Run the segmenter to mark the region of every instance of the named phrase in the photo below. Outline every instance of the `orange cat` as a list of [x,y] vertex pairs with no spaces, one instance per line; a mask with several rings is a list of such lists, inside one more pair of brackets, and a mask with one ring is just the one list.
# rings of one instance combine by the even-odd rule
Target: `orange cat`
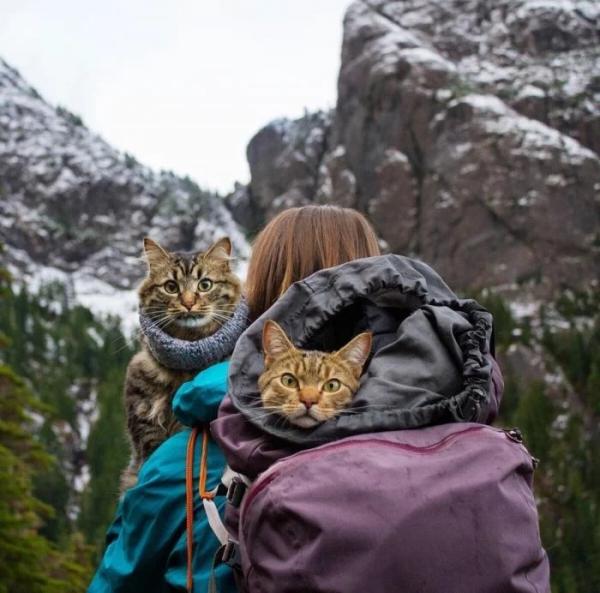
[[359,334],[341,349],[332,353],[301,350],[294,346],[280,326],[275,321],[267,320],[263,330],[263,349],[265,356],[265,370],[259,378],[262,404],[265,409],[282,415],[291,423],[302,428],[311,428],[339,414],[351,401],[358,388],[363,366],[370,354],[373,335],[369,332]]

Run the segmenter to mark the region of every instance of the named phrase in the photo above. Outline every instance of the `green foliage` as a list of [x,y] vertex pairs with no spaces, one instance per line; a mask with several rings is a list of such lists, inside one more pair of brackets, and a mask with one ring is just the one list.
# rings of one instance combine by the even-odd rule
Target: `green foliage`
[[[600,590],[600,316],[597,294],[564,294],[553,307],[561,316],[560,324],[551,320],[547,306],[541,312],[541,334],[537,340],[529,335],[528,342],[542,351],[549,369],[562,375],[568,380],[567,392],[553,393],[547,384],[537,381],[526,383],[521,376],[513,376],[505,369],[506,383],[501,422],[509,426],[518,426],[524,433],[528,449],[542,461],[536,472],[536,493],[539,503],[541,536],[550,557],[553,593],[595,593]],[[495,318],[502,351],[510,347],[510,336],[519,325],[502,313],[507,309],[494,301],[490,308],[501,313]]]
[[124,378],[120,370],[115,369],[103,384],[99,387],[98,398],[100,409],[100,415],[90,434],[87,450],[87,456],[92,472],[90,481],[83,495],[79,525],[89,541],[94,543],[98,552],[102,549],[106,528],[113,518],[115,503],[119,486],[119,477],[128,460],[129,447],[125,437],[121,386]]
[[566,291],[557,299],[556,304],[557,311],[565,318],[572,321],[579,317],[594,317],[600,309],[600,291]]
[[56,109],[57,114],[67,120],[71,124],[77,127],[85,126],[81,117],[73,113],[66,108],[59,105]]
[[[38,472],[56,470],[56,461],[44,448],[42,443],[35,436],[35,420],[48,413],[49,409],[38,400],[20,377],[7,364],[0,364],[0,484],[0,568],[0,593],[78,593],[84,590],[90,577],[91,567],[88,547],[80,540],[72,539],[62,549],[44,537],[39,528],[54,514],[53,508],[39,500],[34,494],[33,483]],[[0,271],[0,297],[5,297],[9,292],[7,275]],[[4,346],[9,345],[9,341],[4,334],[2,341]]]
[[564,371],[569,381],[576,391],[583,405],[596,415],[600,416],[600,346],[600,315],[596,312],[600,311],[600,298],[597,293],[582,293],[569,297],[564,296],[557,304],[557,308],[567,320],[569,327],[560,331],[554,331],[546,326],[543,336],[543,343],[545,348],[554,358]]
[[557,413],[556,407],[553,401],[546,396],[544,383],[535,381],[524,387],[518,399],[516,408],[511,419],[512,423],[520,428],[527,437],[527,445],[535,455],[542,455],[549,450],[552,444],[552,436],[550,428]]
[[124,154],[124,158],[125,166],[130,169],[136,168],[139,164],[139,163],[135,157],[126,151]]
[[493,315],[496,347],[500,349],[506,349],[514,340],[513,333],[518,324],[514,320],[509,306],[501,296],[489,291],[481,291],[475,295],[475,299]]
[[[0,478],[7,486],[0,496],[0,592],[80,592],[86,589],[102,543],[104,533],[114,513],[119,475],[128,457],[128,447],[124,437],[124,423],[121,393],[125,367],[134,350],[121,333],[117,318],[97,319],[86,308],[72,304],[67,290],[60,284],[51,284],[34,296],[22,288],[13,291],[7,274],[0,268],[0,345],[10,345],[0,352]],[[83,464],[89,465],[90,479],[82,494],[74,489],[73,472]],[[87,443],[83,420],[93,422]]]

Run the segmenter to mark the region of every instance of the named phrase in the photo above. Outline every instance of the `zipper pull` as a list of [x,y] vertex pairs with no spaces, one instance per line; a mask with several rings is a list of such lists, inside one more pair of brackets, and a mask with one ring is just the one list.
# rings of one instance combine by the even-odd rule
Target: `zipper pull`
[[[523,442],[523,437],[522,432],[517,427],[510,429],[505,429],[504,431],[507,437],[511,440],[520,444],[524,443]],[[540,462],[538,458],[531,456],[531,460],[534,471],[537,468]]]
[[507,437],[511,440],[518,443],[523,443],[523,436],[521,431],[517,428],[513,428],[511,429],[507,429],[504,431]]

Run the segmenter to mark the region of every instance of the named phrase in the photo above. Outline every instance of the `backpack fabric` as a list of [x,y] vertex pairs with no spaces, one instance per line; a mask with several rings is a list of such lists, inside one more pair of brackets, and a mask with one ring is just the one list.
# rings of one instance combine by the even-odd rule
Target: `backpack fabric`
[[540,541],[536,507],[532,489],[532,458],[517,438],[501,430],[475,423],[457,423],[414,430],[385,432],[347,438],[298,453],[273,465],[249,488],[242,506],[238,533],[242,573],[242,590],[251,593],[508,593],[517,592],[548,593],[548,561]]
[[[228,394],[210,428],[230,467],[254,480],[238,508],[231,504],[225,516],[237,553],[241,589],[248,593],[365,593],[469,593],[548,592],[548,561],[540,542],[537,513],[531,487],[532,459],[522,445],[502,431],[485,425],[496,417],[503,387],[501,374],[491,352],[492,316],[474,300],[458,298],[435,271],[422,262],[394,254],[358,260],[316,273],[293,286],[240,337],[231,359]],[[363,330],[373,331],[373,351],[348,412],[309,430],[296,428],[262,412],[257,381],[263,370],[262,329],[266,319],[277,320],[297,347],[334,351]]]
[[[422,262],[397,255],[388,255],[355,260],[339,266],[322,270],[291,286],[282,297],[244,332],[236,344],[231,360],[228,393],[236,407],[250,423],[266,433],[302,447],[313,446],[355,434],[418,427],[454,421],[486,421],[496,406],[490,391],[492,364],[489,358],[492,315],[473,299],[459,299],[435,271]],[[310,430],[284,425],[272,416],[265,417],[260,401],[257,381],[263,370],[262,329],[266,319],[273,319],[280,324],[298,348],[331,351],[339,348],[361,331],[373,331],[373,352],[348,412]]]

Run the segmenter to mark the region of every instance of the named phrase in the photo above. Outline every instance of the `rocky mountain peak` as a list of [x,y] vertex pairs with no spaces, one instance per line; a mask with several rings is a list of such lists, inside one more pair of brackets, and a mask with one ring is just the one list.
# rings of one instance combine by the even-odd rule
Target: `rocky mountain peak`
[[70,285],[76,298],[95,309],[117,312],[124,296],[131,309],[135,300],[130,291],[144,273],[144,266],[140,260],[143,235],[150,235],[170,248],[190,250],[203,248],[219,236],[227,234],[232,237],[236,253],[244,258],[248,252],[247,242],[219,196],[201,189],[191,179],[179,177],[169,172],[156,172],[138,163],[134,157],[116,150],[86,127],[80,119],[63,108],[50,105],[7,63],[0,59],[0,241],[6,245],[4,256],[15,275],[36,286],[45,280],[58,279]]
[[[389,250],[416,255],[434,265],[455,286],[465,289],[488,287],[551,294],[565,287],[582,288],[594,285],[599,275],[600,169],[599,151],[600,101],[597,66],[600,55],[600,5],[594,2],[505,0],[491,4],[482,0],[406,1],[358,0],[346,11],[336,110],[325,119],[311,115],[299,120],[269,124],[250,141],[248,152],[252,178],[248,188],[239,187],[230,199],[236,219],[252,228],[285,206],[315,202],[355,207],[368,214]],[[318,137],[318,151],[297,139],[300,128],[304,138]],[[253,211],[252,221],[244,214]]]

